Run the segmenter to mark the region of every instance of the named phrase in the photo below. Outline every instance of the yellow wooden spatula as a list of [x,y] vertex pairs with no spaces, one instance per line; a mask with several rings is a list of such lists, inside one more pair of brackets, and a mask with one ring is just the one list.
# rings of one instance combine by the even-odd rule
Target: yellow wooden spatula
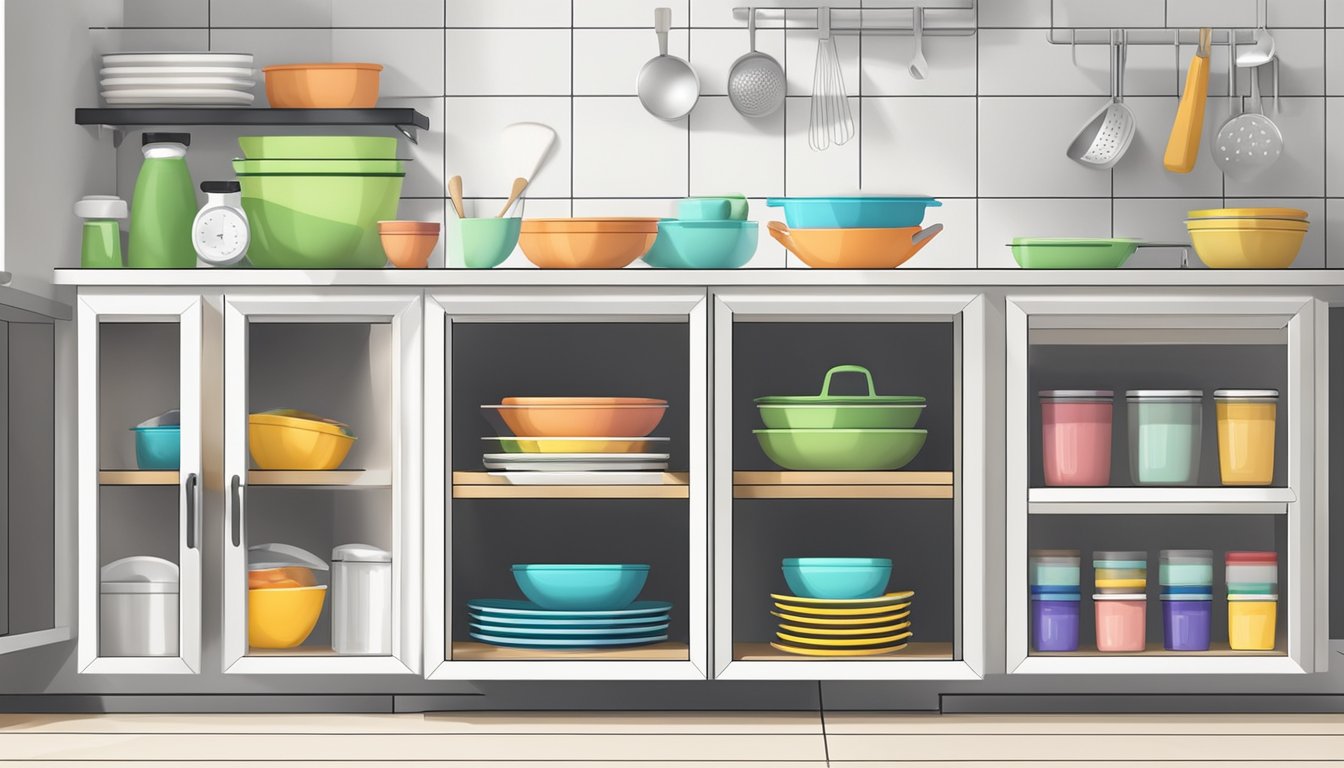
[[1190,173],[1195,167],[1204,122],[1208,92],[1212,29],[1200,29],[1199,47],[1190,65],[1183,94],[1181,98],[1164,157],[1164,166],[1167,171],[1175,173]]

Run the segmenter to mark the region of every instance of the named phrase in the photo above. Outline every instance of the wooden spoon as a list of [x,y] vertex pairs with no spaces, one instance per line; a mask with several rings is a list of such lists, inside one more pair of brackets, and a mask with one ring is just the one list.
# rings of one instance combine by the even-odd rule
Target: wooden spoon
[[505,215],[514,204],[528,185],[528,179],[521,177],[517,177],[514,181],[512,185],[511,193],[503,208],[497,216],[497,218],[503,218]]
[[448,187],[450,195],[455,211],[460,219],[466,219],[464,210],[463,199],[463,182],[461,176],[454,176],[449,180]]

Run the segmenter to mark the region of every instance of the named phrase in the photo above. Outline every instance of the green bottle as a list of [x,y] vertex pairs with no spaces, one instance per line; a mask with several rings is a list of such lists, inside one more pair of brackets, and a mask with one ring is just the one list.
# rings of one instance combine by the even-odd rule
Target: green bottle
[[191,135],[184,133],[144,133],[142,141],[142,151],[145,158],[138,176],[132,201],[128,263],[131,268],[195,268],[197,259],[192,240],[192,226],[197,210],[195,190],[185,158]]

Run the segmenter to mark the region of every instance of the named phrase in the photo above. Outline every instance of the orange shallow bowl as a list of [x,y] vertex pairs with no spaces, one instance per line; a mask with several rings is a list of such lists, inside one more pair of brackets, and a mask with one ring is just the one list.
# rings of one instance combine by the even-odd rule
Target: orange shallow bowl
[[664,405],[507,405],[483,407],[497,412],[514,435],[520,437],[563,437],[574,435],[598,438],[643,437],[652,433],[663,417],[668,407]]
[[317,63],[313,64],[293,64],[264,67],[267,97],[271,108],[373,108],[377,103],[382,65],[369,63]]
[[524,220],[518,244],[530,262],[541,268],[580,269],[618,269],[629,265],[647,253],[657,238],[656,219],[650,231],[605,231],[598,229],[567,231],[529,229],[529,222]]
[[511,406],[532,405],[555,406],[666,406],[668,401],[660,399],[637,397],[506,397],[501,399],[501,404]]
[[783,222],[770,222],[768,228],[771,235],[808,266],[815,268],[862,269],[888,269],[897,267],[906,262],[931,241],[944,228],[940,223],[928,227],[888,228],[806,229],[789,229]]
[[526,219],[520,225],[522,234],[539,233],[640,233],[657,234],[659,219],[646,217],[591,217],[587,218]]

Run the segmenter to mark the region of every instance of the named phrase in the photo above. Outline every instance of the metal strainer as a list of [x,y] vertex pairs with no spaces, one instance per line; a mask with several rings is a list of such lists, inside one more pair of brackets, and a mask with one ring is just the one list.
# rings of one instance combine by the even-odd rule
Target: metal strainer
[[1277,125],[1264,114],[1259,85],[1259,69],[1252,69],[1250,73],[1251,85],[1251,110],[1225,123],[1217,135],[1213,149],[1217,163],[1227,176],[1236,179],[1248,179],[1261,173],[1277,162],[1284,149],[1284,139]]
[[729,71],[727,90],[731,104],[743,116],[751,118],[765,117],[775,112],[783,105],[785,98],[785,79],[782,67],[774,57],[756,50],[756,9],[748,8],[748,27],[750,42],[750,51],[737,59]]
[[1136,122],[1134,114],[1124,102],[1124,81],[1127,58],[1127,33],[1121,33],[1118,43],[1112,32],[1111,63],[1111,102],[1098,110],[1078,134],[1067,150],[1068,156],[1083,166],[1099,170],[1106,170],[1114,167],[1129,149],[1136,132]]

